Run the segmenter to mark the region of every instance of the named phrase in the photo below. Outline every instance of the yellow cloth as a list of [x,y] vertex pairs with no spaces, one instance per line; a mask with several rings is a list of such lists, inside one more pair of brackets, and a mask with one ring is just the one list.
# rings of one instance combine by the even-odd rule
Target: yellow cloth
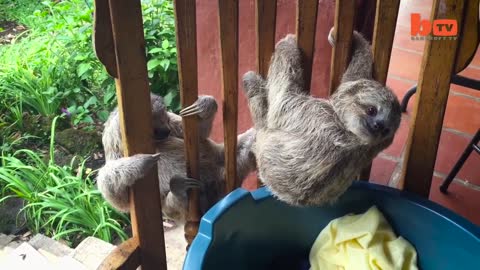
[[309,256],[311,266],[311,270],[364,270],[377,269],[388,270],[392,269],[407,270],[417,270],[417,256],[416,251],[412,245],[402,237],[396,237],[390,226],[376,206],[372,206],[366,213],[357,215],[349,215],[333,220],[324,228],[315,241]]

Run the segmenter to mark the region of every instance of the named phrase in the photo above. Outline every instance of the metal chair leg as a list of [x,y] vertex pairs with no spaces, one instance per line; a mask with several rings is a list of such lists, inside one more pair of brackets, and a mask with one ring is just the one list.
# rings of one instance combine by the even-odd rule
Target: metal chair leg
[[417,89],[417,84],[407,91],[407,92],[403,98],[401,102],[401,110],[402,112],[406,112],[408,103],[411,97],[415,94]]
[[440,191],[445,194],[446,194],[449,186],[469,156],[473,150],[480,154],[480,147],[477,145],[480,140],[480,129],[479,129],[466,148],[460,158],[454,166],[440,187]]
[[[457,85],[477,90],[480,90],[480,80],[473,79],[469,78],[456,74],[452,76],[451,83]],[[417,85],[416,85],[409,89],[402,100],[401,105],[401,110],[402,112],[406,112],[408,103],[411,97],[415,94],[417,89]]]

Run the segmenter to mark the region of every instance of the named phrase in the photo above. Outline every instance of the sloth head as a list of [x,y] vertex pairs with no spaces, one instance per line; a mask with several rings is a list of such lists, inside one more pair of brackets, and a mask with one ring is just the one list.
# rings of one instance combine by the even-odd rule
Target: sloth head
[[161,140],[165,139],[169,136],[170,132],[169,124],[170,120],[162,97],[151,94],[152,113],[153,127],[154,136],[154,140]]
[[348,130],[356,135],[363,143],[372,145],[381,144],[392,140],[395,133],[399,126],[401,118],[401,114],[400,105],[396,96],[390,89],[373,80],[363,79],[359,80],[342,83],[335,94],[332,97],[331,101],[338,116]]

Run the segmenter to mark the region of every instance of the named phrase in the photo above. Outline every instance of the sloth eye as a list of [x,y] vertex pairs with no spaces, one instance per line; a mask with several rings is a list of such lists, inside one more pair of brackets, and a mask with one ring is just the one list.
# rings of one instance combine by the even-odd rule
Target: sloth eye
[[367,115],[371,116],[375,116],[377,113],[377,109],[375,107],[371,106],[369,107],[368,107],[366,111]]

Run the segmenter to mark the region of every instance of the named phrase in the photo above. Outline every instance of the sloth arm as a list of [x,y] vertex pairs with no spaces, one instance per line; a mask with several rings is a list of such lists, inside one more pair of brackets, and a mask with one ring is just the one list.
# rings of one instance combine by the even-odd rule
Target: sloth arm
[[199,138],[202,140],[206,140],[210,135],[212,129],[213,123],[218,106],[215,99],[211,96],[201,95],[196,102],[189,106],[181,110],[179,115],[169,112],[168,113],[170,120],[169,124],[171,137],[172,136],[183,139],[183,132],[182,117],[195,116],[195,114],[198,118],[198,126]]

